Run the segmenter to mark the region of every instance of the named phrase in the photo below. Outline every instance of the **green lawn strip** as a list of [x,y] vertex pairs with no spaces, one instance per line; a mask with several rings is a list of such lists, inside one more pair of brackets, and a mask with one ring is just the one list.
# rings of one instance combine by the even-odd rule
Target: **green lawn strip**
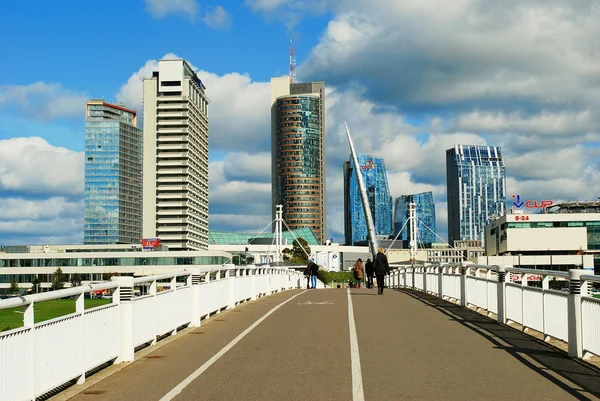
[[[34,315],[35,323],[41,322],[70,314],[75,312],[75,299],[60,299],[41,302],[34,304]],[[9,330],[23,326],[23,318],[24,306],[0,310],[0,331]],[[110,303],[111,299],[84,299],[85,310]]]

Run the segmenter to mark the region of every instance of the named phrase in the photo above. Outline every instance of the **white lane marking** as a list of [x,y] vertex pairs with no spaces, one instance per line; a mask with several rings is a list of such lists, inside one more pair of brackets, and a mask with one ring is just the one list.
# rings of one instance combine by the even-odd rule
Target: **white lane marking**
[[307,301],[303,302],[296,303],[299,305],[331,305],[334,303],[331,301],[322,301],[316,302],[310,301]]
[[295,295],[283,302],[273,308],[239,335],[216,354],[180,383],[176,386],[168,393],[159,400],[162,401],[167,401],[171,400],[180,393],[193,381],[197,378],[221,357],[234,346],[250,332],[263,321],[278,309],[298,296],[303,294],[309,290],[304,291]]
[[348,307],[348,317],[349,321],[350,343],[351,359],[352,381],[352,385],[353,401],[364,401],[364,393],[361,369],[358,343],[351,296],[350,289],[347,289]]

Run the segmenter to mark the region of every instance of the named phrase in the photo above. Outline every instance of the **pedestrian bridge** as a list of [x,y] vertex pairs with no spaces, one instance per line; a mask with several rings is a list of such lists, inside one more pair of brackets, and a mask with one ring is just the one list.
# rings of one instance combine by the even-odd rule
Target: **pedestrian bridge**
[[[305,281],[299,272],[274,267],[250,266],[206,270],[196,269],[166,275],[134,278],[116,277],[109,283],[74,288],[0,301],[0,309],[24,305],[24,327],[0,333],[0,401],[32,400],[39,397],[63,400],[522,400],[600,399],[600,370],[593,363],[600,350],[600,300],[587,296],[588,284],[600,280],[579,270],[564,273],[535,271],[542,279],[538,287],[527,281],[529,271],[495,266],[462,265],[397,266],[386,280],[389,287],[379,296],[376,289],[305,289]],[[76,313],[34,324],[35,304],[44,300],[75,296]],[[84,294],[102,289],[114,290],[111,304],[85,309]],[[569,283],[569,293],[549,288],[550,277],[557,275]],[[510,278],[518,274],[516,283]]]

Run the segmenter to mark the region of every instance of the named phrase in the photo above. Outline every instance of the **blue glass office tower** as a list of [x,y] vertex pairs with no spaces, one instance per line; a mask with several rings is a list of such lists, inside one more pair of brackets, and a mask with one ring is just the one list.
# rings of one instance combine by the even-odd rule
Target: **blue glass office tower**
[[455,147],[446,151],[447,187],[448,217],[448,240],[452,246],[456,240],[480,240],[483,246],[485,234],[485,225],[492,221],[496,218],[505,214],[505,165],[500,147],[490,146],[455,145]]
[[100,100],[92,100],[86,103],[85,162],[84,234],[84,244],[116,244],[120,243],[137,244],[141,242],[142,226],[142,130],[136,127],[137,119],[136,112],[119,105],[110,104]]
[[[392,231],[392,198],[389,190],[384,160],[369,155],[359,154],[357,155],[368,196],[376,234],[381,235],[390,235]],[[367,240],[368,232],[359,190],[358,182],[352,160],[344,162],[344,208],[345,230],[345,244],[351,245],[358,241]]]
[[409,218],[409,203],[416,203],[417,231],[417,241],[419,245],[431,244],[437,242],[436,235],[436,220],[435,205],[433,199],[433,193],[430,191],[421,193],[399,196],[395,201],[394,226],[394,235],[396,235],[402,230],[398,238],[404,241],[408,241],[411,237],[410,226],[407,222]]

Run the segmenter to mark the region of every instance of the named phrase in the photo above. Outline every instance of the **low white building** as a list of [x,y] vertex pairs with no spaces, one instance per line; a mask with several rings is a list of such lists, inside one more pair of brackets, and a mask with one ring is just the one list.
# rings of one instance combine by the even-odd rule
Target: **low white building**
[[20,288],[29,288],[34,277],[38,276],[42,283],[42,288],[49,288],[53,273],[60,267],[69,282],[72,274],[79,274],[83,282],[98,281],[106,280],[109,275],[128,275],[141,276],[167,273],[193,267],[210,268],[220,266],[226,263],[231,263],[232,256],[229,252],[217,251],[142,251],[138,245],[53,245],[43,246],[7,247],[6,253],[0,254],[0,289],[8,289],[13,279],[22,284]]
[[521,211],[503,216],[486,226],[485,233],[485,255],[476,259],[478,264],[501,264],[532,268],[555,270],[567,270],[571,268],[581,268],[599,271],[600,243],[600,213],[580,213],[583,209],[579,208],[575,214],[568,205],[560,204],[545,209],[543,213],[527,214]]

